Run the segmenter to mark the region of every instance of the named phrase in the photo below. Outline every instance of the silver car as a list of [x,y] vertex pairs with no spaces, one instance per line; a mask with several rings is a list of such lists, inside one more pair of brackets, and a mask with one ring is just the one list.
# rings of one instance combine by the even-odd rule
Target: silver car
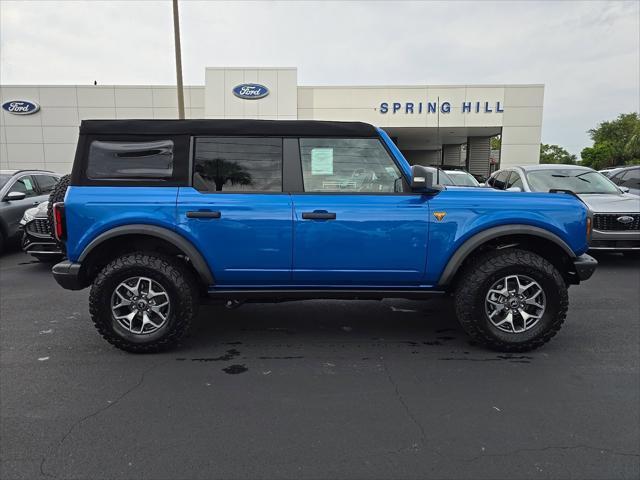
[[49,171],[35,170],[0,170],[0,253],[6,243],[17,238],[20,234],[19,223],[25,211],[47,200],[50,193],[59,179],[60,175]]
[[529,166],[508,168],[497,171],[487,180],[487,185],[502,190],[533,192],[547,192],[551,190],[567,190],[575,193],[588,207],[591,213],[593,229],[590,241],[590,249],[597,250],[621,251],[636,255],[640,252],[640,196],[631,194],[627,188],[617,186],[604,175],[590,168],[570,165],[531,165]]

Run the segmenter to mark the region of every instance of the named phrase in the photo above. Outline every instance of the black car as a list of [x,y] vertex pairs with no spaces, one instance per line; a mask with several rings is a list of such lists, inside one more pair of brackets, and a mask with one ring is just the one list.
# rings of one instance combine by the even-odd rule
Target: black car
[[54,238],[51,229],[47,213],[49,201],[44,201],[36,207],[26,210],[20,222],[20,226],[23,232],[21,245],[24,252],[31,255],[41,261],[46,262],[55,262],[59,261],[65,257],[60,245]]
[[20,231],[19,227],[20,221],[25,211],[47,200],[60,178],[59,174],[53,172],[41,170],[0,170],[0,253],[5,244],[19,239]]

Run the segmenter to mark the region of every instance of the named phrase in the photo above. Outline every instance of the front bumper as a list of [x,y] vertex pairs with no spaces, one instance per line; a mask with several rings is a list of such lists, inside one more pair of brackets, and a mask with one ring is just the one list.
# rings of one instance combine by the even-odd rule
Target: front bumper
[[590,250],[627,251],[640,250],[640,231],[606,231],[593,229],[589,244]]
[[52,239],[36,238],[25,232],[22,241],[22,249],[25,253],[38,256],[45,256],[53,258],[58,257],[64,257],[64,253],[56,242]]
[[574,266],[577,276],[580,281],[588,280],[593,274],[596,268],[598,263],[596,259],[587,254],[583,254],[573,259]]
[[81,264],[68,261],[63,261],[53,266],[52,273],[57,283],[62,287],[69,290],[79,290],[85,288],[86,285],[81,281]]

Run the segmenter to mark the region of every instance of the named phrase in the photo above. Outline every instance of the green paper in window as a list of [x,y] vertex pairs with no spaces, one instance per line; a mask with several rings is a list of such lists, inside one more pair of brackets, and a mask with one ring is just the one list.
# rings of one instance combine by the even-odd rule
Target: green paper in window
[[333,148],[313,148],[311,151],[311,171],[312,175],[333,175]]
[[31,180],[28,178],[23,178],[23,182],[27,191],[31,191],[33,190],[33,186]]

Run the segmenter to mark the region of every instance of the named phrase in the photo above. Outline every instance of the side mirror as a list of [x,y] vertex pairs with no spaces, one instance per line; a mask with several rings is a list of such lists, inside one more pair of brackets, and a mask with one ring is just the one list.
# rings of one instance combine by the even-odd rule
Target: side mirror
[[630,189],[628,187],[622,186],[617,187],[624,193],[629,193]]
[[10,192],[5,196],[3,200],[6,201],[15,201],[22,200],[26,198],[26,194],[22,192],[21,192],[14,191]]
[[412,172],[411,187],[412,190],[421,190],[432,189],[434,184],[433,173],[429,170],[423,166],[419,165],[413,165],[411,168]]

